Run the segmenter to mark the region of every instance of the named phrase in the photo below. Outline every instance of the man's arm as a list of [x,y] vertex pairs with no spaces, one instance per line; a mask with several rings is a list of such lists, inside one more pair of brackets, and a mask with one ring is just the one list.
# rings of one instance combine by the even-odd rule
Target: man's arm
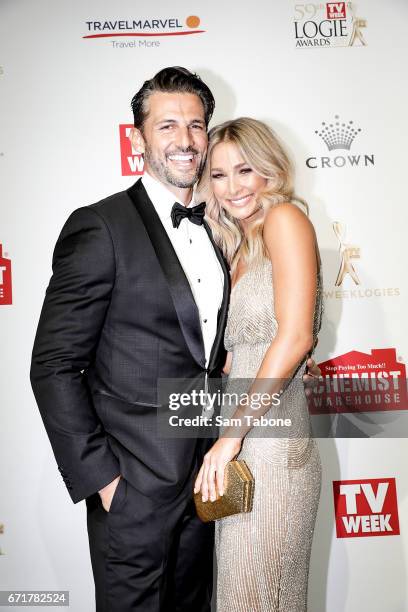
[[46,292],[33,349],[30,377],[33,391],[62,476],[74,503],[104,488],[120,473],[119,464],[109,445],[105,431],[95,412],[86,377],[86,371],[93,360],[108,307],[115,276],[115,258],[111,237],[103,219],[95,210],[84,207],[73,212],[64,226],[56,244],[53,257],[53,274]]

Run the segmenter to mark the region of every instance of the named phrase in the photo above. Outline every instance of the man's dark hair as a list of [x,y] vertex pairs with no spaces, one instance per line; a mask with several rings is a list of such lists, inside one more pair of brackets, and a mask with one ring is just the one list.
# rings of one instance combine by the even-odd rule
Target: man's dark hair
[[131,105],[134,117],[134,126],[141,130],[148,114],[148,106],[147,101],[151,94],[155,92],[182,93],[192,93],[197,95],[203,103],[206,126],[208,125],[214,110],[215,104],[214,98],[209,88],[201,79],[198,75],[182,67],[167,67],[158,72],[152,79],[146,80],[141,88],[135,95],[132,100]]

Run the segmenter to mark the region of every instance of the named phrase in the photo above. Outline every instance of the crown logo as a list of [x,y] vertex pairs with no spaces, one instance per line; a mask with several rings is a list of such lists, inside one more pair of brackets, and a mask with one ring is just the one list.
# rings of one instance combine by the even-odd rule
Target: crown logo
[[315,130],[315,134],[320,136],[327,146],[329,151],[336,149],[344,149],[349,150],[355,138],[361,130],[361,128],[355,128],[353,121],[349,121],[348,123],[341,122],[338,115],[335,115],[335,122],[329,124],[322,122],[320,130]]

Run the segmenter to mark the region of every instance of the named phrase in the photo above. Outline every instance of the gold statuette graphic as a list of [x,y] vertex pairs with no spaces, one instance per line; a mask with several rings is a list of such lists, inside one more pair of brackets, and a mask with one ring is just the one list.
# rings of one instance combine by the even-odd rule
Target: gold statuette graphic
[[341,262],[335,285],[336,287],[341,285],[346,274],[350,275],[356,285],[360,284],[359,279],[351,260],[360,258],[360,250],[358,247],[347,244],[344,242],[345,234],[345,228],[338,222],[333,222],[333,229],[335,234],[339,241],[339,249],[341,256]]
[[358,39],[362,46],[367,46],[365,41],[362,33],[360,28],[365,28],[367,25],[367,20],[358,18],[355,16],[353,7],[351,7],[352,13],[352,21],[353,27],[352,32],[349,43],[349,46],[353,46],[357,39]]

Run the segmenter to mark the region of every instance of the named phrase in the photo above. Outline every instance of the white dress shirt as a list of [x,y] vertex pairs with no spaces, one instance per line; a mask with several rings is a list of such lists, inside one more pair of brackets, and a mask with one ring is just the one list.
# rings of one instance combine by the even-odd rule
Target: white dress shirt
[[[146,172],[141,180],[152,203],[166,231],[190,285],[194,299],[198,308],[205,351],[205,362],[207,367],[212,346],[215,339],[217,328],[217,315],[222,302],[224,277],[223,272],[205,228],[203,225],[196,225],[187,218],[182,219],[178,228],[173,227],[171,217],[171,210],[174,203],[178,201],[175,195],[160,182]],[[193,196],[189,206],[195,205]]]

